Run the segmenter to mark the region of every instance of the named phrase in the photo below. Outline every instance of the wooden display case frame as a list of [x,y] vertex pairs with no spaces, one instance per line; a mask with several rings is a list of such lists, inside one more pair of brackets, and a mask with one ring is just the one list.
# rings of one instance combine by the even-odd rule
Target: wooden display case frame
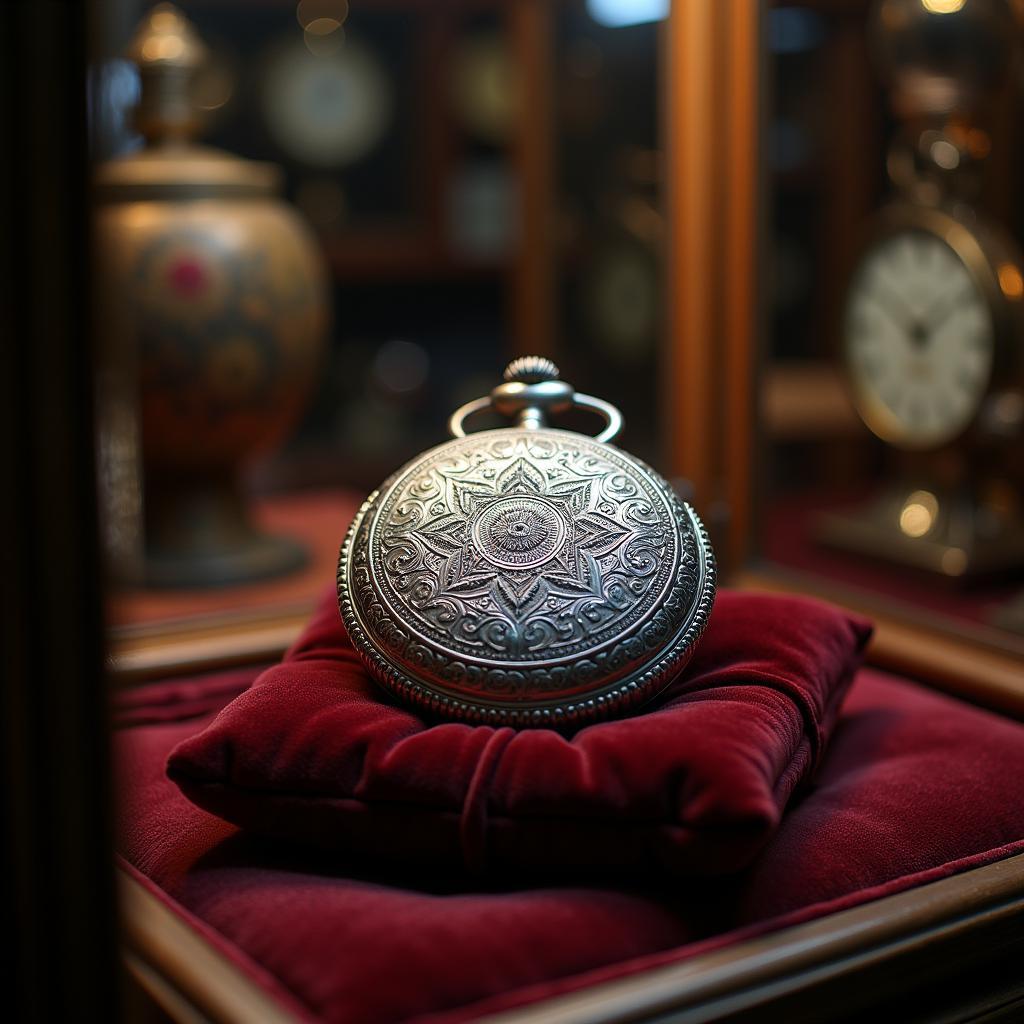
[[[1019,1020],[1024,1011],[1024,977],[1018,969],[1024,949],[1024,855],[1018,856],[688,959],[499,1014],[478,1018],[496,1024],[621,1024],[644,1021],[700,1022],[730,1020],[806,1022],[854,1018],[870,1008],[885,1005],[899,1020]],[[255,1021],[284,1024],[297,1019],[249,979],[241,969],[126,871],[120,874],[126,965],[141,987],[175,1020],[251,1024]]]

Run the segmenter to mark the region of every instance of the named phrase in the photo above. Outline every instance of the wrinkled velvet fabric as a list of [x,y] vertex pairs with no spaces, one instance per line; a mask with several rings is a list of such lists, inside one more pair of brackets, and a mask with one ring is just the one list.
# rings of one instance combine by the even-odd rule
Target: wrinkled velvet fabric
[[[634,873],[614,884],[573,881],[535,885],[495,879],[479,882],[417,862],[414,842],[402,867],[320,852],[248,834],[189,803],[164,774],[169,750],[213,721],[206,704],[229,699],[251,681],[236,673],[139,690],[116,741],[121,853],[142,883],[245,972],[252,982],[301,1019],[344,1024],[453,1024],[671,963],[757,935],[920,885],[1024,851],[1024,726],[893,677],[863,669],[851,689],[818,772],[789,808],[759,856],[745,870],[713,880]],[[153,713],[142,714],[153,693]]]
[[329,595],[283,663],[266,671],[205,729],[176,747],[169,760],[168,774],[194,803],[247,830],[355,855],[484,872],[649,871],[713,874],[734,871],[749,862],[776,828],[790,796],[815,770],[871,630],[866,622],[808,598],[720,592],[706,633],[692,662],[654,707],[633,717],[588,726],[569,737],[549,729],[525,730],[448,723],[432,724],[390,700],[371,680],[355,653]]

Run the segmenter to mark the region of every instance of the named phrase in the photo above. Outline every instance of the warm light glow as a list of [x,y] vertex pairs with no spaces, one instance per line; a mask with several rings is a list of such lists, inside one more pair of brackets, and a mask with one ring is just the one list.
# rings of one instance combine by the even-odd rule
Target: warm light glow
[[1024,295],[1024,279],[1017,267],[1009,263],[1004,263],[998,267],[998,276],[1000,287],[1006,297],[1015,300]]
[[168,36],[152,36],[144,42],[142,50],[143,57],[148,60],[173,60],[181,56],[185,48],[184,40],[180,36],[170,35]]
[[161,32],[174,32],[179,26],[179,22],[178,15],[172,10],[168,10],[162,6],[155,10],[150,17],[150,26],[155,30]]
[[914,503],[906,505],[902,510],[900,517],[900,528],[908,536],[917,538],[924,535],[931,528],[932,518],[928,510],[921,504]]
[[941,567],[943,572],[949,576],[961,576],[967,567],[967,558],[966,554],[962,549],[956,548],[951,548],[944,552],[941,559]]
[[331,56],[340,49],[345,39],[345,34],[342,27],[349,13],[349,0],[300,0],[296,9],[296,17],[303,30],[304,41],[309,52],[316,56]]
[[925,10],[935,14],[949,14],[958,12],[963,8],[965,0],[921,0],[921,3]]
[[921,490],[909,495],[902,508],[899,518],[899,525],[902,532],[907,536],[913,538],[922,537],[930,531],[934,524],[938,509],[938,501],[933,493]]
[[932,159],[939,168],[946,170],[953,170],[960,164],[960,153],[956,146],[946,139],[940,138],[933,142],[930,148],[930,154]]
[[311,35],[322,36],[328,35],[341,27],[341,22],[334,18],[322,17],[309,22],[305,27],[305,31]]

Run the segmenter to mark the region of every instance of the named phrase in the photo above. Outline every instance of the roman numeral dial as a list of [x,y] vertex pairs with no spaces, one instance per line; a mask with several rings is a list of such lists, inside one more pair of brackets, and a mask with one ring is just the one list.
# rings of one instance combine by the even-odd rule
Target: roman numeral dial
[[955,251],[939,236],[922,229],[907,229],[885,238],[866,253],[853,277],[845,312],[844,337],[847,363],[860,410],[867,424],[885,440],[908,447],[929,448],[951,441],[965,430],[976,415],[991,380],[994,354],[994,327],[991,309],[977,282]]

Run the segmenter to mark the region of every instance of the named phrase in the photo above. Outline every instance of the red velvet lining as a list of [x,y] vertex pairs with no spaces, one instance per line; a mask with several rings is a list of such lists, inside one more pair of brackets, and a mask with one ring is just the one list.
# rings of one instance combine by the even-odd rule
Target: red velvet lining
[[119,692],[115,714],[117,724],[121,726],[151,724],[210,715],[221,710],[225,704],[250,687],[256,671],[251,665],[238,669],[183,679],[159,682],[136,688],[127,688]]
[[748,869],[714,883],[633,879],[634,886],[483,887],[415,865],[403,873],[308,852],[248,836],[188,803],[162,773],[164,760],[172,745],[203,726],[203,720],[170,721],[125,729],[118,738],[124,857],[237,953],[237,964],[258,963],[255,981],[279,997],[283,986],[318,1019],[346,1024],[379,1024],[433,1017],[448,1024],[691,956],[760,933],[905,889],[1024,850],[1024,726],[879,673],[864,671],[853,688],[813,786],[790,809],[761,855]]
[[504,993],[461,1008],[409,1018],[408,1024],[453,1024],[512,1009],[615,981],[646,971],[669,966],[749,940],[908,890],[1019,854],[1024,854],[1024,839],[998,848],[967,857],[924,871],[902,876],[883,884],[796,909],[790,912],[687,945],[609,965],[579,974]]
[[206,729],[177,746],[169,759],[168,773],[197,804],[249,830],[358,855],[508,875],[508,871],[551,872],[663,870],[677,874],[733,872],[750,861],[774,830],[790,797],[811,774],[823,750],[871,629],[865,621],[811,599],[724,592],[719,595],[701,646],[689,667],[654,709],[634,717],[592,725],[569,737],[547,729],[521,731],[450,723],[432,725],[388,700],[367,675],[345,634],[331,594],[283,663],[269,670]]

